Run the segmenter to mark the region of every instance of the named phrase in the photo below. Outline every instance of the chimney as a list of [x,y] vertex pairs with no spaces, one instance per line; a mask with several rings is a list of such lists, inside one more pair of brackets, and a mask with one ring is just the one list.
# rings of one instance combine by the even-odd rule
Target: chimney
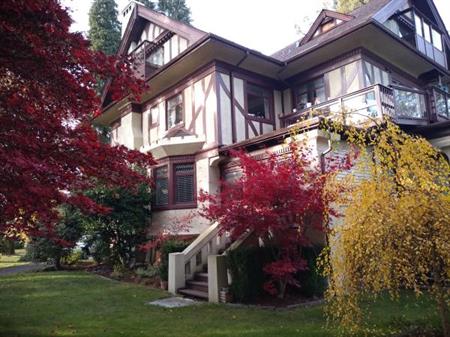
[[134,9],[137,5],[138,1],[131,0],[124,9],[120,12],[119,17],[119,21],[121,24],[121,36],[122,38],[124,34],[130,18],[132,13]]

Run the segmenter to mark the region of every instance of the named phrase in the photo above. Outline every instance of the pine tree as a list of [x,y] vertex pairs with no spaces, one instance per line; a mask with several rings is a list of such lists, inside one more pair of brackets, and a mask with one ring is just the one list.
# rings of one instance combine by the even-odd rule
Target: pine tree
[[363,5],[368,3],[371,0],[337,0],[337,11],[340,12],[344,13],[348,13]]
[[94,0],[89,12],[89,37],[92,49],[96,51],[101,51],[108,55],[112,55],[117,52],[121,37],[121,27],[118,18],[117,3],[113,0]]
[[168,16],[174,19],[187,23],[191,23],[191,10],[186,4],[185,0],[158,0],[158,10],[162,12]]
[[139,0],[140,4],[141,3],[148,8],[154,10],[156,9],[156,6],[154,2],[150,0]]

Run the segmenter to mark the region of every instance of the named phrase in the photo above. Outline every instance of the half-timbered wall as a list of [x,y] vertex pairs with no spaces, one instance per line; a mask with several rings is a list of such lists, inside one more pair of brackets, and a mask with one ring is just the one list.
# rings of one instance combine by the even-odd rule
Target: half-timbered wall
[[[143,143],[144,149],[151,149],[161,145],[165,145],[175,142],[180,144],[180,146],[194,142],[204,142],[201,148],[207,148],[218,144],[217,107],[217,103],[215,83],[215,74],[212,72],[204,76],[184,84],[162,95],[146,104],[142,117],[143,135]],[[181,95],[183,108],[182,115],[182,121],[169,129],[168,124],[168,100],[177,95]]]
[[[187,49],[189,43],[187,39],[179,35],[174,34],[170,39],[163,44],[162,59],[162,64],[166,64],[171,60]],[[144,41],[152,42],[159,39],[158,38],[164,33],[168,31],[152,22],[148,22],[144,28],[139,39],[137,41],[133,41],[130,45],[129,52],[131,52]]]
[[[233,73],[229,73],[217,72],[217,80],[219,108],[220,114],[219,118],[220,136],[220,144],[227,145],[256,137],[275,130],[279,124],[278,116],[282,114],[282,109],[283,105],[281,92],[274,89],[270,83],[266,83]],[[249,115],[247,88],[249,83],[260,87],[270,92],[270,96],[268,100],[270,114],[264,118]]]

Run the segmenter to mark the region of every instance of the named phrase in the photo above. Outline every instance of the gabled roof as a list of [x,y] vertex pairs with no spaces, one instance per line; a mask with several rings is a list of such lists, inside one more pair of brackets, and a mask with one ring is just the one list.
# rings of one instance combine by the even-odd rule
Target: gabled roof
[[310,41],[318,30],[322,24],[323,24],[330,20],[339,20],[345,22],[349,21],[349,20],[353,19],[353,16],[345,14],[340,13],[335,11],[327,10],[323,9],[316,19],[312,25],[309,30],[300,42],[300,46]]
[[356,9],[349,14],[352,18],[335,27],[335,28],[303,44],[299,44],[297,41],[280,50],[272,55],[271,56],[282,61],[287,61],[308,51],[319,45],[338,38],[343,35],[366,23],[370,23],[374,15],[390,2],[393,0],[372,0]]
[[138,3],[137,2],[135,7],[128,22],[125,32],[120,44],[118,54],[121,55],[127,51],[132,40],[141,34],[147,22],[151,22],[188,40],[188,45],[192,44],[207,34],[207,33],[190,25],[171,18],[159,12],[150,9]]

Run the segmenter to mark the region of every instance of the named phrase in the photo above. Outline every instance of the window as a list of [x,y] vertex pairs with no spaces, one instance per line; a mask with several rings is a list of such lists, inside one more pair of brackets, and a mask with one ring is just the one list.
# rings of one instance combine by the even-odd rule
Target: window
[[175,186],[174,190],[175,194],[175,203],[190,203],[194,202],[195,198],[195,193],[194,188],[195,184],[194,179],[194,164],[192,163],[186,164],[174,164],[175,182]]
[[303,109],[322,103],[326,101],[325,94],[325,83],[323,77],[318,77],[320,78],[315,79],[300,86],[297,91],[296,96],[296,105],[297,109],[303,110]]
[[420,17],[416,14],[414,16],[415,20],[416,32],[418,35],[423,37],[422,25],[422,21]]
[[158,106],[155,106],[151,108],[149,112],[149,125],[152,126],[156,124],[158,124],[158,118],[159,110]]
[[154,176],[155,178],[155,206],[165,206],[169,204],[169,189],[168,170],[168,166],[161,166],[163,167],[156,168]]
[[246,89],[247,97],[248,114],[252,117],[270,120],[271,116],[271,105],[272,95],[270,90],[253,84],[247,83]]
[[153,174],[155,183],[154,204],[156,208],[164,208],[168,209],[173,208],[187,208],[196,207],[196,194],[195,171],[195,162],[170,162],[166,165],[154,169]]
[[387,72],[376,66],[366,61],[364,61],[364,83],[366,87],[369,86],[377,84],[381,84],[385,86],[387,86],[390,84],[389,75]]
[[167,129],[169,129],[175,126],[183,121],[183,94],[181,93],[167,100],[166,104],[167,118]]
[[434,29],[432,29],[432,35],[433,43],[434,47],[438,49],[439,51],[443,51],[442,41],[441,34]]
[[149,55],[148,59],[147,57],[147,62],[154,66],[160,67],[161,66],[164,64],[164,50],[162,46],[161,48],[159,48],[155,51]]

